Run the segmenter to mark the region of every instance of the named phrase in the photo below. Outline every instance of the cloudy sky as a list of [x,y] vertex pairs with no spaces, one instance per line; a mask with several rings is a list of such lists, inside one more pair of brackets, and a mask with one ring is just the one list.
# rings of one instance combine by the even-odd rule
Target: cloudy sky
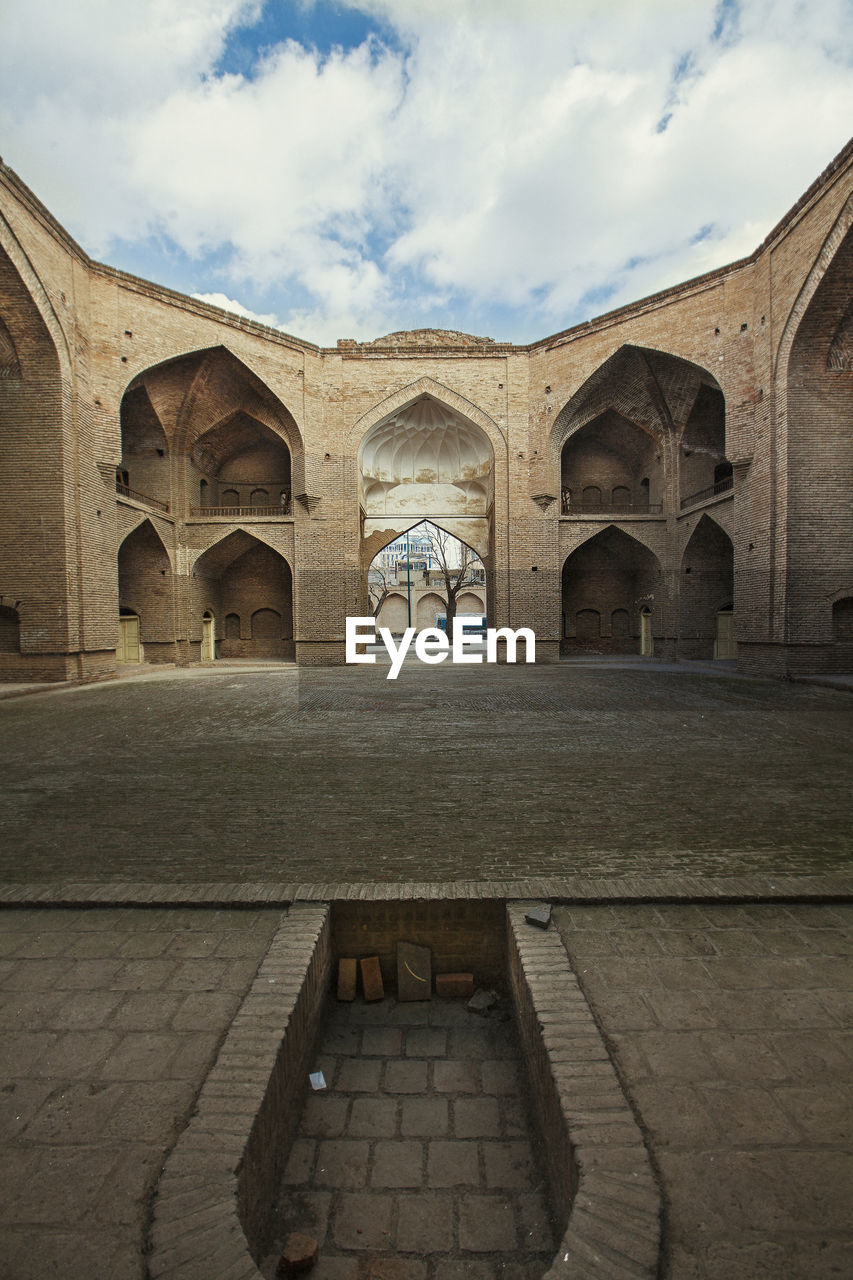
[[94,258],[328,345],[340,337],[369,339],[393,330],[435,325],[525,343],[750,253],[844,144],[853,123],[853,0],[0,0],[0,153]]

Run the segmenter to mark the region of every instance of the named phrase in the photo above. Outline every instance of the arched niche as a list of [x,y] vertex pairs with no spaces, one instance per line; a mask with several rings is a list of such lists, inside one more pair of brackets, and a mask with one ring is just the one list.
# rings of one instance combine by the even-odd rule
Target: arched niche
[[[562,477],[568,469],[573,481],[576,462],[587,461],[599,466],[602,472],[600,486],[609,503],[613,502],[613,488],[621,485],[631,489],[632,499],[641,511],[645,502],[656,512],[675,489],[679,470],[678,448],[681,437],[695,411],[702,416],[696,405],[707,403],[707,392],[716,393],[716,404],[722,406],[724,443],[724,403],[718,382],[706,368],[670,353],[625,343],[589,375],[556,416],[551,438],[553,465]],[[623,479],[606,484],[608,464],[616,467],[622,458],[626,473]],[[569,444],[576,436],[578,456]]]
[[[731,631],[731,645],[734,634],[733,596],[734,586],[733,544],[727,533],[706,514],[699,520],[686,545],[681,563],[679,600],[680,608],[678,656],[685,659],[702,660],[736,656],[729,652],[729,643],[721,644],[721,630]],[[720,647],[725,647],[726,652],[718,654]],[[729,614],[727,618],[720,619],[719,614]]]
[[563,651],[592,648],[598,652],[639,653],[641,642],[641,611],[647,608],[659,617],[661,609],[662,574],[659,560],[649,548],[614,526],[610,525],[581,544],[564,562],[562,574]]
[[[293,576],[290,564],[277,550],[240,528],[216,542],[196,559],[191,574],[191,644],[201,643],[203,637],[200,621],[206,610],[219,619],[238,618],[237,624],[224,622],[217,637],[217,655],[222,658],[292,660],[294,656],[293,627]],[[248,625],[238,623],[243,618]]]
[[121,459],[117,474],[118,490],[141,500],[151,498],[168,509],[171,501],[170,463],[168,445],[164,429],[154,410],[144,384],[136,384],[124,394],[120,407]]
[[194,474],[198,477],[200,505],[205,508],[236,507],[285,513],[291,509],[292,466],[290,452],[284,440],[270,428],[247,413],[240,410],[197,439],[190,453]]
[[[117,557],[119,616],[138,616],[138,640],[144,653],[144,661],[165,662],[174,660],[174,606],[171,562],[164,543],[150,520],[145,519],[126,536],[120,545]],[[120,643],[126,644],[125,626]]]
[[722,393],[717,387],[702,385],[682,433],[679,475],[680,506],[689,505],[691,499],[701,500],[701,495],[715,496],[731,489],[733,484],[733,469],[725,454],[725,405]]
[[489,440],[481,428],[432,396],[424,395],[374,426],[364,437],[359,452],[361,505],[366,517],[411,516],[429,517],[487,516],[493,497],[493,451]]
[[839,582],[853,581],[853,504],[850,500],[850,485],[853,472],[853,215],[853,199],[826,242],[794,312],[797,322],[786,336],[790,349],[779,399],[787,410],[787,469],[780,492],[787,504],[787,640],[794,645],[825,646],[823,653],[811,648],[810,670],[838,669],[831,620],[824,601],[836,591]]
[[[656,460],[660,446],[650,431],[638,426],[615,410],[609,409],[573,433],[564,444],[561,455],[561,488],[563,514],[606,511],[648,512],[650,500],[659,505],[663,499],[660,489],[662,471]],[[648,483],[642,483],[653,475],[656,479],[653,497]]]
[[[12,679],[26,674],[27,654],[63,653],[78,646],[71,619],[76,615],[76,603],[68,604],[69,582],[78,576],[65,570],[75,563],[76,533],[65,506],[74,491],[73,429],[70,419],[72,400],[67,344],[54,311],[33,268],[0,217],[0,394],[0,475],[3,481],[0,508],[0,589],[27,602],[20,621],[21,662],[6,655]],[[37,679],[44,679],[44,664],[32,661]]]
[[215,506],[220,483],[230,478],[220,472],[229,462],[248,473],[230,477],[232,481],[250,483],[252,488],[274,481],[275,495],[271,505],[279,510],[289,503],[292,490],[301,491],[304,480],[304,447],[294,416],[257,374],[224,346],[179,355],[139,373],[127,388],[126,397],[143,387],[150,409],[165,434],[169,455],[187,460],[185,502],[193,514]]

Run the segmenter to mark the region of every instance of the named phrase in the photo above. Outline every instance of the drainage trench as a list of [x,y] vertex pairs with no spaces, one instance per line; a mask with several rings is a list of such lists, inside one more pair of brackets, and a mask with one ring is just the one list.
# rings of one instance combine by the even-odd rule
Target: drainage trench
[[[537,1277],[601,1280],[656,1277],[660,1242],[660,1198],[643,1140],[558,934],[526,923],[524,903],[416,900],[399,902],[295,903],[288,908],[200,1093],[195,1111],[165,1163],[154,1200],[147,1267],[152,1280],[254,1280],[275,1275],[282,1245],[291,1231],[311,1236],[318,1244],[317,1280],[532,1280]],[[471,972],[478,987],[495,990],[500,998],[484,1017],[472,1013],[462,999],[399,1000],[395,989],[397,942],[429,946],[433,973]],[[385,989],[382,1000],[338,1002],[334,990],[338,959],[379,957]],[[309,1074],[319,1071],[325,1087],[308,1089]]]
[[[287,1236],[297,1231],[318,1241],[321,1275],[349,1278],[392,1275],[400,1280],[449,1280],[453,1277],[534,1279],[548,1270],[555,1248],[544,1156],[536,1135],[506,969],[506,918],[503,903],[344,904],[331,910],[333,973],[340,957],[379,957],[385,994],[382,1000],[341,1002],[329,994],[311,1069],[323,1074],[325,1087],[308,1094],[301,1111],[273,1213],[260,1271],[271,1280]],[[494,990],[498,1001],[482,1014],[469,1011],[465,998],[398,999],[396,989],[396,942],[412,942],[430,949],[433,973],[472,972],[478,987]]]

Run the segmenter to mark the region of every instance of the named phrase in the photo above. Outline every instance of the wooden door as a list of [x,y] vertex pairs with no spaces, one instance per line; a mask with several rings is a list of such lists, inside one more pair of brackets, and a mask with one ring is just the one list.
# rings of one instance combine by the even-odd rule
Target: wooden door
[[722,611],[717,614],[717,626],[715,650],[715,658],[720,659],[733,659],[737,657],[737,645],[734,639],[733,620],[733,615],[731,611]]
[[119,618],[119,643],[117,649],[117,661],[125,663],[139,663],[141,659],[140,655],[139,632],[139,618],[135,616],[124,616]]
[[641,652],[641,656],[653,656],[652,617],[651,613],[645,612],[640,613],[640,630]]
[[215,625],[213,617],[208,615],[203,618],[203,629],[201,651],[201,661],[213,661],[215,657],[215,633],[214,629]]

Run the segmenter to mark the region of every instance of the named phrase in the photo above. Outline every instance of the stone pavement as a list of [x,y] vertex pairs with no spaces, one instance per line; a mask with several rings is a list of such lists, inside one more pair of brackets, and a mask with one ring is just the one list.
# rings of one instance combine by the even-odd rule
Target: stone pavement
[[[853,1272],[850,1129],[853,1077],[850,1007],[853,904],[637,904],[555,907],[554,920],[647,1140],[665,1200],[663,1276],[671,1280],[826,1280]],[[141,1280],[152,1186],[280,918],[281,912],[91,908],[83,911],[0,910],[0,1043],[3,1144],[0,1154],[0,1272],[6,1280]],[[514,1206],[517,1249],[532,1229],[538,1265],[547,1230],[541,1215],[535,1153],[508,1088],[514,1087],[506,1025],[465,1026],[459,1005],[432,1003],[428,1011],[384,1004],[335,1007],[319,1061],[332,1089],[309,1097],[289,1174],[301,1204],[283,1199],[280,1225],[304,1225],[306,1209],[328,1227],[328,1280],[352,1273],[354,1231],[372,1229],[373,1215],[352,1219],[343,1198],[364,1196],[385,1206],[376,1217],[412,1276],[458,1276],[499,1274],[497,1256],[479,1257],[464,1204],[503,1195]],[[452,1196],[446,1251],[428,1258],[403,1207]],[[506,1274],[535,1275],[516,1254]],[[454,1189],[440,1182],[471,1177]],[[511,1185],[524,1169],[524,1189]]]
[[556,1242],[548,1218],[546,1187],[527,1106],[517,1038],[505,1003],[484,1018],[468,1011],[464,1002],[452,1000],[400,1003],[388,998],[378,1004],[332,1004],[316,1060],[329,1088],[308,1097],[285,1174],[276,1225],[276,1244],[262,1270],[272,1280],[284,1238],[292,1231],[308,1232],[320,1243],[320,1260],[312,1275],[317,1280],[355,1280],[367,1274],[401,1280],[535,1280],[548,1268]]
[[385,680],[386,668],[250,669],[218,663],[209,668],[158,673],[0,701],[0,881],[325,881],[482,881],[524,876],[727,875],[749,873],[828,873],[848,868],[853,812],[853,700],[831,689],[695,672],[571,665],[459,667],[406,665],[395,682]]
[[3,910],[0,915],[0,1274],[6,1280],[142,1280],[144,1241],[151,1196],[166,1153],[179,1133],[221,1041],[278,923],[281,912],[92,909],[87,911]]
[[[57,881],[73,882],[80,903],[110,896],[139,908],[0,909],[0,1275],[3,1279],[142,1280],[151,1189],[287,904],[281,885],[305,882],[305,897],[419,896],[427,879],[431,896],[489,896],[486,881],[532,885],[497,896],[528,896],[560,882],[555,921],[648,1142],[665,1200],[663,1276],[670,1280],[825,1280],[853,1273],[850,1003],[850,835],[852,820],[850,701],[847,692],[713,674],[574,666],[431,670],[407,666],[393,685],[381,670],[240,670],[217,664],[214,669],[147,673],[139,678],[4,699],[0,742],[3,900],[63,899]],[[421,1195],[455,1194],[429,1185],[431,1143],[476,1142],[480,1183],[459,1195],[494,1195],[483,1145],[526,1139],[404,1134],[404,1095],[389,1091],[380,1072],[380,1094],[357,1097],[332,1073],[333,1091],[349,1097],[346,1125],[388,1123],[388,1109],[354,1105],[393,1101],[394,1135],[312,1136],[315,1177],[322,1142],[367,1143],[366,1186],[351,1193],[389,1197],[395,1213],[409,1190],[374,1183],[382,1142],[420,1145]],[[483,1058],[471,1078],[483,1096],[446,1093],[448,1124],[456,1124],[457,1102],[489,1100]],[[406,1027],[357,1027],[354,1063],[383,1064],[367,1032]],[[427,1052],[426,1102],[442,1101],[440,1057]],[[408,1251],[407,1263],[459,1262],[461,1201],[451,1250],[429,1262]],[[247,905],[245,910],[144,906],[157,900]],[[348,1266],[334,1203],[328,1221],[333,1246]],[[760,898],[765,893],[790,900],[706,903],[705,897]],[[348,1188],[306,1188],[305,1195],[343,1196]],[[490,1265],[471,1250],[464,1276]]]
[[576,973],[598,1020],[647,1139],[665,1197],[665,1275],[675,1280],[816,1280],[853,1275],[853,1034],[852,906],[755,904],[738,906],[678,905],[560,908],[553,913]]

